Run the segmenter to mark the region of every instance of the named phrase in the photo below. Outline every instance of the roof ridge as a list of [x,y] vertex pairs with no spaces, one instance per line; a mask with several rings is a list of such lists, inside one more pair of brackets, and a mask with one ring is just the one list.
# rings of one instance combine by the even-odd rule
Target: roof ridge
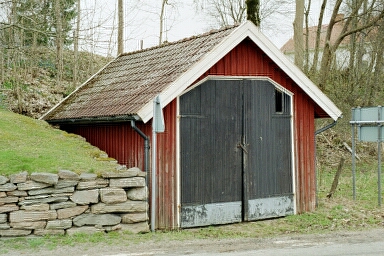
[[183,38],[176,41],[170,42],[166,41],[159,45],[154,46],[147,48],[142,49],[123,53],[116,57],[122,56],[126,56],[139,53],[148,51],[161,48],[164,47],[174,45],[192,40],[212,35],[221,32],[235,28],[240,26],[242,24],[236,24],[234,25],[229,25],[216,29],[212,29],[209,31],[205,32],[201,34]]

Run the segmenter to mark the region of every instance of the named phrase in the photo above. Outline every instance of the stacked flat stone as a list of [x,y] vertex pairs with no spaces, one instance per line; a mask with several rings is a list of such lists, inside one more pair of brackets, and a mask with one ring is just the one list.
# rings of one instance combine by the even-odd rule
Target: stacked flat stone
[[26,171],[9,176],[11,177],[0,176],[0,237],[23,236],[31,235],[64,234],[106,232],[122,230],[135,233],[148,232],[148,194],[146,184],[146,175],[138,167],[128,169],[121,169],[114,172],[105,172],[98,178],[96,174],[86,173],[79,174],[66,170],[60,170],[58,174],[46,173],[33,173],[29,175]]

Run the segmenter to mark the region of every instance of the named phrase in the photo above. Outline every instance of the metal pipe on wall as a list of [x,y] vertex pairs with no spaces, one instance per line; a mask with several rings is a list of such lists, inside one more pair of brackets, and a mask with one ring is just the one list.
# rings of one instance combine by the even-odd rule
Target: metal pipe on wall
[[149,137],[142,132],[136,125],[134,120],[131,120],[131,127],[144,139],[144,143],[145,159],[145,163],[144,170],[148,175],[149,167],[149,147],[150,149],[149,142]]
[[154,129],[153,128],[152,139],[152,171],[151,180],[152,184],[151,189],[151,232],[154,232],[155,230],[155,220],[156,216],[155,212],[156,206],[156,158],[157,154],[156,149],[156,139],[157,135]]
[[337,124],[337,120],[329,124],[324,127],[320,128],[319,130],[315,131],[315,135],[317,135],[331,128]]
[[[146,135],[136,126],[135,121],[136,120],[131,120],[131,126],[144,140],[144,151],[145,157],[144,170],[146,174],[146,186],[148,191],[148,187],[149,161],[149,148],[150,150],[149,141],[149,137]],[[154,211],[153,208],[152,211]],[[147,200],[148,202],[148,199]]]

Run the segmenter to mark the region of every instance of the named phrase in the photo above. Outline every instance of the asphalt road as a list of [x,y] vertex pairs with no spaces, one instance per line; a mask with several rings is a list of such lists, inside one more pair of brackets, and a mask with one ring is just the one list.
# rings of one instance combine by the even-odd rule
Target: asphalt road
[[112,244],[97,243],[85,244],[80,243],[72,246],[67,245],[59,246],[53,249],[45,248],[30,250],[26,249],[9,251],[4,255],[11,256],[18,256],[22,255],[37,256],[145,256],[177,256],[181,255],[204,256],[212,256],[216,255],[223,256],[257,256],[261,255],[266,256],[278,256],[282,255],[287,256],[299,256],[358,255],[384,255],[384,225],[383,228],[379,228],[371,230],[357,231],[330,231],[320,234],[287,234],[274,237],[264,238],[237,238],[215,239],[170,240],[155,240],[149,239],[143,242],[137,243],[133,243],[127,239],[126,243]]
[[[214,252],[207,253],[187,254],[190,255],[211,256],[215,255],[226,256],[273,256],[279,255],[290,256],[302,256],[306,255],[321,256],[357,255],[361,256],[365,255],[376,256],[380,256],[384,255],[384,240],[379,242],[366,242],[354,244],[349,243],[341,244],[309,244],[302,247],[299,245],[291,245],[285,248],[273,248],[253,250],[241,251],[236,252],[236,251],[226,253]],[[179,254],[171,254],[174,255],[181,255]]]
[[116,254],[103,254],[107,256],[140,256],[165,255],[170,256],[187,255],[212,256],[216,255],[225,256],[257,256],[261,255],[266,256],[277,256],[281,255],[288,256],[301,256],[308,255],[312,256],[365,255],[384,255],[384,229],[375,229],[373,230],[354,232],[331,232],[322,234],[300,235],[287,235],[279,237],[262,239],[230,239],[206,241],[207,240],[197,240],[180,243],[171,243],[166,245],[150,246],[144,251],[133,251],[129,249]]

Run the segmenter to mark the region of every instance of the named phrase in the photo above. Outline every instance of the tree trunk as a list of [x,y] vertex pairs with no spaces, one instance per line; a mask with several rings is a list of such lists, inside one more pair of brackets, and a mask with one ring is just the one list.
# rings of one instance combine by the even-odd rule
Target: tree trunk
[[332,196],[335,192],[337,188],[339,181],[340,176],[341,174],[345,159],[342,157],[341,157],[336,174],[335,175],[331,188],[328,194],[327,193],[327,198],[331,198]]
[[163,29],[164,23],[163,25],[164,20],[165,8],[166,4],[168,4],[168,0],[163,0],[162,3],[160,16],[160,20],[159,35],[159,45],[163,44],[162,43],[163,33],[164,27]]
[[124,44],[123,37],[124,23],[123,4],[123,0],[118,0],[118,50],[117,54],[119,55],[123,53],[124,51]]
[[79,42],[80,21],[80,14],[81,10],[80,5],[80,0],[77,0],[77,14],[76,29],[74,35],[74,61],[73,78],[73,82],[74,86],[72,87],[76,88],[78,83],[78,78],[79,60],[79,52],[78,48]]
[[[349,17],[343,20],[339,20],[337,19],[340,6],[343,1],[341,0],[337,0],[329,24],[325,40],[326,43],[324,49],[323,56],[321,61],[320,76],[320,80],[319,85],[320,89],[324,89],[327,78],[328,73],[330,72],[330,68],[334,54],[343,40],[347,37],[362,31],[366,31],[367,29],[377,25],[378,21],[382,20],[384,17],[384,11],[381,9],[375,9],[373,5],[370,5],[369,10],[364,6],[362,13],[361,6],[366,2],[363,0],[357,1],[355,6],[351,6]],[[342,29],[339,35],[332,45],[330,43],[331,34],[334,26],[336,22],[343,22]],[[356,16],[360,16],[366,18],[366,22],[358,22],[358,27],[353,27],[351,23]]]
[[[363,64],[363,57],[365,53],[366,49],[365,41],[366,35],[366,33],[359,33],[356,41],[357,45],[356,54],[356,69],[359,70],[364,69]],[[371,18],[372,15],[368,15],[361,18],[363,19],[359,22],[361,23],[360,25],[366,26]],[[367,3],[366,0],[363,4],[363,13],[367,13],[368,11]]]
[[371,69],[373,73],[372,76],[373,76],[372,81],[369,86],[367,84],[368,90],[368,98],[366,104],[368,106],[372,106],[374,103],[374,98],[378,93],[382,87],[382,71],[384,67],[384,48],[382,45],[384,38],[384,22],[381,22],[378,26],[378,28],[375,42],[373,44],[373,52],[371,56]]
[[62,24],[61,5],[61,1],[59,0],[55,0],[55,6],[54,6],[56,21],[56,56],[57,82],[57,86],[60,86],[61,84],[63,72],[63,50],[62,29]]
[[323,90],[325,89],[325,85],[327,74],[329,71],[333,54],[334,48],[334,47],[330,45],[330,40],[333,29],[340,6],[342,2],[342,0],[337,0],[335,4],[335,6],[333,10],[332,16],[329,23],[326,34],[325,43],[323,51],[323,54],[321,62],[319,82],[319,87],[322,91]]
[[247,20],[248,20],[252,21],[255,25],[259,27],[260,25],[261,20],[260,17],[260,0],[246,0],[247,12]]
[[[356,85],[357,73],[354,71],[357,71],[356,60],[358,46],[357,38],[357,34],[355,33],[350,36],[349,49],[349,60],[347,74],[350,82],[347,87],[349,92],[351,96],[348,98],[352,99],[354,98],[353,93],[356,87]],[[357,16],[353,16],[349,19],[351,19],[351,26],[354,27],[354,28],[358,26],[359,21]],[[354,9],[357,7],[357,0],[352,0],[351,4],[351,8]]]
[[327,2],[327,0],[323,0],[323,2],[321,6],[320,12],[317,29],[316,32],[316,39],[314,53],[313,62],[310,71],[311,74],[315,74],[317,70],[318,60],[319,62],[319,56],[321,32],[323,20],[325,9]]
[[4,81],[5,72],[4,71],[4,55],[2,49],[0,52],[0,84],[2,85]]
[[295,19],[293,24],[294,30],[294,61],[297,66],[301,69],[303,68],[304,53],[303,34],[303,29],[304,7],[304,0],[296,0],[296,8]]
[[309,16],[311,4],[311,0],[309,0],[308,3],[307,9],[306,9],[304,14],[305,16],[305,49],[304,53],[305,57],[305,63],[303,69],[305,74],[308,74],[310,62],[309,57]]
[[14,92],[16,96],[17,102],[17,111],[21,114],[23,109],[22,100],[22,93],[19,81],[20,67],[19,69],[20,59],[19,57],[20,53],[19,49],[20,39],[20,31],[16,26],[18,18],[17,5],[17,0],[12,0],[12,6],[10,20],[11,27],[10,34],[10,48],[11,46],[10,55],[11,55],[9,59],[13,60],[12,67],[13,65],[12,72],[12,84]]

